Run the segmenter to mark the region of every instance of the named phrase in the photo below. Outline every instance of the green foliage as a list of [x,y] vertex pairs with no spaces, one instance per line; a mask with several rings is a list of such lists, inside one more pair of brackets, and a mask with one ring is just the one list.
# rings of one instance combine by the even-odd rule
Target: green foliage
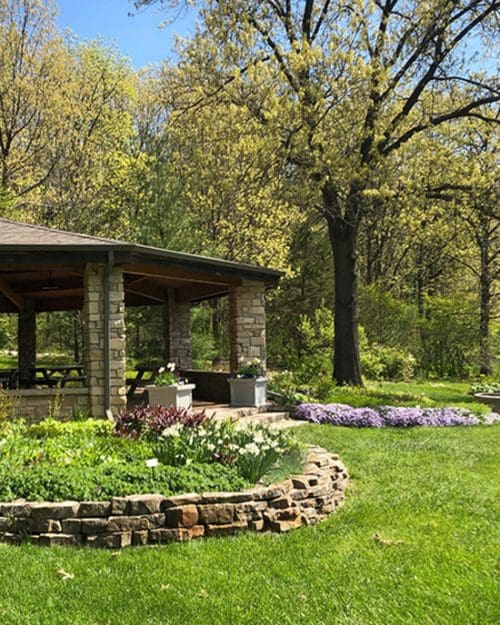
[[31,425],[27,430],[27,435],[34,438],[59,437],[65,436],[70,437],[88,436],[107,437],[112,434],[114,427],[112,422],[108,420],[100,419],[73,420],[64,422],[56,419],[46,418],[38,423]]
[[223,466],[217,463],[210,465],[195,463],[188,467],[158,466],[153,469],[147,466],[146,461],[154,456],[153,446],[144,440],[136,441],[112,435],[113,424],[103,420],[90,420],[64,423],[49,419],[28,427],[21,422],[12,423],[4,429],[0,439],[0,500],[9,500],[17,498],[57,500],[70,499],[104,499],[114,495],[122,495],[146,492],[157,492],[168,494],[191,491],[229,490],[248,485],[236,468]]
[[251,483],[256,483],[275,463],[284,453],[290,451],[293,446],[290,436],[286,433],[261,426],[241,427],[236,422],[228,420],[220,421],[211,419],[196,428],[179,425],[173,425],[165,430],[159,438],[158,443],[154,448],[155,454],[162,463],[178,466],[193,463],[217,462],[235,467],[239,474]]
[[414,377],[415,373],[416,360],[412,355],[397,347],[389,347],[381,345],[377,343],[373,343],[361,352],[361,363],[364,376],[371,380],[408,380]]
[[[380,286],[368,285],[360,288],[360,323],[364,330],[369,343],[375,343],[386,346],[404,348],[413,353],[417,351],[419,344],[419,337],[417,324],[418,320],[418,313],[417,306],[413,303],[408,304]],[[367,378],[371,377],[364,369],[363,371]]]
[[13,472],[0,465],[0,500],[7,501],[21,497],[30,500],[47,500],[52,501],[75,500],[104,500],[114,496],[123,496],[148,492],[166,495],[185,492],[204,492],[212,490],[232,490],[248,486],[247,482],[232,468],[216,464],[207,465],[193,464],[187,467],[159,466],[152,469],[147,467],[145,462],[136,462],[98,466],[36,466],[28,467],[19,472]]
[[203,303],[192,307],[191,312],[191,327],[193,367],[196,369],[205,369],[210,368],[211,364],[217,353],[215,346],[215,338],[213,334],[212,318],[215,312],[211,307]]
[[315,378],[331,375],[333,371],[332,350],[334,334],[334,324],[332,311],[323,305],[310,316],[306,315],[301,315],[298,329],[299,339],[299,357],[296,369],[297,375],[302,383],[309,384],[313,382]]
[[[240,428],[235,422],[204,419],[196,424],[175,423],[163,428],[163,433],[151,443],[143,437],[136,440],[114,435],[114,425],[107,421],[90,419],[78,422],[60,422],[50,418],[29,427],[20,421],[7,423],[0,432],[0,501],[18,498],[56,500],[71,499],[105,499],[114,496],[146,492],[174,493],[215,490],[233,490],[255,484],[285,454],[297,449],[288,433],[259,426]],[[161,463],[151,467],[151,460]]]
[[472,394],[479,393],[493,393],[500,394],[500,382],[493,380],[489,381],[487,380],[480,380],[482,381],[472,384],[470,390]]
[[426,375],[434,375],[440,378],[452,377],[457,378],[466,378],[472,373],[473,354],[477,348],[478,334],[478,319],[477,308],[473,302],[464,298],[427,297],[426,301],[425,316],[419,323],[421,331],[422,345],[419,363]]

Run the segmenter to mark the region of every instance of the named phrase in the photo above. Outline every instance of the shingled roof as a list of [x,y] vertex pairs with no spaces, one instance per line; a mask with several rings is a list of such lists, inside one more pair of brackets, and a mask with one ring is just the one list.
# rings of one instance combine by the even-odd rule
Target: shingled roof
[[[46,263],[57,257],[60,261],[78,259],[83,262],[96,260],[96,254],[100,259],[104,253],[113,252],[117,263],[152,263],[167,267],[216,272],[219,275],[239,275],[243,278],[264,281],[270,284],[276,283],[283,274],[279,271],[242,263],[137,244],[71,232],[0,218],[0,266],[6,262],[10,264],[23,257],[32,262],[38,258]],[[34,259],[33,252],[38,253]]]
[[86,246],[90,245],[107,246],[121,243],[110,239],[53,229],[33,224],[18,222],[0,217],[0,246],[24,245],[35,246],[56,246],[63,245]]

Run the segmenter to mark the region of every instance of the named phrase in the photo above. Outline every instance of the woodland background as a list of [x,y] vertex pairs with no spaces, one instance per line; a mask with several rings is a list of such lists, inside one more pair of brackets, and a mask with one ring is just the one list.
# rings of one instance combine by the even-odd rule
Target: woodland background
[[[270,368],[301,370],[305,376],[332,375],[334,288],[331,248],[319,179],[305,173],[299,156],[321,150],[321,159],[341,187],[362,171],[353,151],[374,71],[359,50],[360,24],[371,24],[384,3],[349,3],[363,12],[372,4],[372,13],[344,21],[342,35],[328,41],[328,65],[325,39],[318,51],[312,44],[288,59],[298,73],[315,71],[321,84],[335,85],[334,94],[321,95],[324,114],[314,122],[315,136],[292,124],[297,118],[296,102],[279,83],[264,53],[235,72],[245,40],[253,31],[235,27],[238,36],[227,36],[223,53],[216,37],[234,14],[224,13],[217,2],[208,3],[195,41],[179,43],[178,61],[136,71],[120,51],[100,41],[82,42],[57,30],[54,19],[56,7],[50,0],[0,0],[0,216],[48,226],[272,267],[286,272],[279,288],[268,295],[268,359]],[[498,177],[496,163],[495,89],[483,87],[492,77],[481,58],[495,31],[485,21],[475,40],[474,76],[450,87],[444,76],[425,97],[433,104],[452,101],[456,111],[473,97],[481,101],[471,115],[459,115],[449,124],[430,124],[382,161],[369,165],[369,185],[363,188],[364,216],[356,236],[361,360],[363,375],[370,379],[401,379],[415,377],[463,378],[497,372],[500,331],[497,284],[499,265]],[[193,307],[194,360],[198,367],[218,366],[228,358],[227,303],[220,301]],[[79,313],[39,315],[38,352],[66,352],[68,358],[81,359]],[[163,357],[157,339],[162,311],[143,308],[128,311],[128,346],[130,360],[159,360]],[[0,320],[0,349],[15,348],[15,319],[4,314]],[[439,1],[411,3],[415,21],[427,19],[424,9],[436,11],[449,3]],[[479,11],[495,3],[471,3]],[[317,141],[308,153],[306,142]]]

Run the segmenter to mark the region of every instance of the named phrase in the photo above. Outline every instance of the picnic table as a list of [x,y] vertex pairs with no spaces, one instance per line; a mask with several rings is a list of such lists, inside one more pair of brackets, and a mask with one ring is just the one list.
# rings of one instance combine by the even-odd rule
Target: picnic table
[[66,384],[72,382],[85,383],[86,379],[83,365],[79,364],[69,364],[67,365],[59,365],[41,366],[29,369],[28,372],[29,376],[27,380],[22,380],[22,384],[28,387],[33,386],[47,386],[50,388],[57,387],[64,388]]
[[[129,387],[127,393],[127,397],[129,398],[133,397],[136,390],[154,382],[162,365],[140,364],[135,367],[136,375],[134,378],[127,378],[126,382]],[[149,376],[145,378],[145,374],[149,374]]]
[[6,369],[0,369],[0,387],[4,389],[9,389],[16,388],[18,384],[18,369],[14,368]]

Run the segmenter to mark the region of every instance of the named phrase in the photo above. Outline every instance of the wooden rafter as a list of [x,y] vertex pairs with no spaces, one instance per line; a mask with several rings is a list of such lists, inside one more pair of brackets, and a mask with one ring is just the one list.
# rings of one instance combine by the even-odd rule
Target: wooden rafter
[[13,291],[10,285],[5,278],[0,278],[0,291],[10,301],[20,310],[24,308],[26,304],[25,298],[21,295]]

